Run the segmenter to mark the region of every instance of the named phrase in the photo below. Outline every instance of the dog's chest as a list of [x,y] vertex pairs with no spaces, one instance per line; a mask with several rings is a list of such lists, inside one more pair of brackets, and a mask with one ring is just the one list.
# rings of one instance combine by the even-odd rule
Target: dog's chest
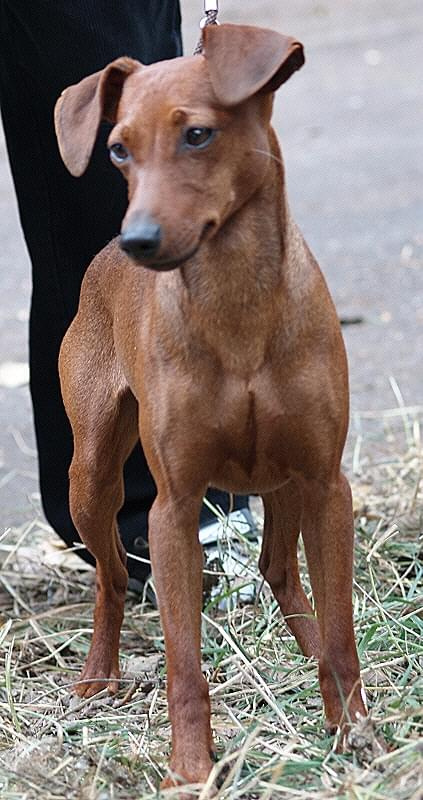
[[283,391],[270,380],[268,374],[258,374],[248,380],[232,377],[223,379],[220,392],[213,409],[214,416],[214,434],[216,447],[210,446],[216,455],[214,460],[215,472],[211,482],[228,490],[237,492],[269,490],[280,483],[289,466],[289,453],[291,437],[288,433],[292,427],[288,420],[293,414],[285,399]]

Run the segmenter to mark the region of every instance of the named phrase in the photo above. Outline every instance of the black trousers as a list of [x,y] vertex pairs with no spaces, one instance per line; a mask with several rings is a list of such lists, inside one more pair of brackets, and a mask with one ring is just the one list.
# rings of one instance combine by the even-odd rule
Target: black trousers
[[[57,368],[60,343],[76,311],[82,277],[93,256],[119,232],[126,205],[126,186],[119,173],[110,165],[105,144],[107,129],[101,131],[89,168],[82,178],[74,179],[61,162],[54,133],[53,112],[55,102],[65,87],[100,69],[116,57],[127,55],[146,63],[182,55],[179,0],[122,0],[118,3],[102,0],[0,0],[0,100],[7,145],[23,229],[31,260],[33,284],[30,323],[30,383],[39,460],[40,487],[44,511],[49,523],[68,545],[80,540],[70,516],[68,502],[68,470],[72,455],[72,436],[61,398]],[[146,556],[147,518],[156,490],[141,448],[137,446],[125,465],[125,503],[119,515],[120,533],[127,551]],[[229,499],[225,493],[210,489],[209,500],[227,510]],[[143,578],[148,568],[130,558],[128,566],[132,577]],[[201,523],[206,523],[212,516],[204,506]],[[235,508],[246,505],[246,498],[236,498]],[[88,553],[81,551],[82,557],[92,560]]]

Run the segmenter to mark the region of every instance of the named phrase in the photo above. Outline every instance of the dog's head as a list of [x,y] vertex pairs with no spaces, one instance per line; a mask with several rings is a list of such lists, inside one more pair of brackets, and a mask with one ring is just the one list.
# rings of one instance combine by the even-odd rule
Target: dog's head
[[202,56],[184,57],[147,66],[129,58],[119,58],[97,73],[66,89],[56,104],[55,121],[60,151],[67,168],[75,176],[81,175],[87,167],[101,121],[106,120],[114,126],[109,137],[110,159],[123,173],[128,183],[129,205],[121,228],[121,245],[136,261],[156,269],[171,269],[190,258],[205,240],[214,235],[263,183],[269,163],[269,130],[273,92],[304,64],[303,48],[299,42],[275,32],[249,26],[223,25],[207,27],[204,32],[204,50]]

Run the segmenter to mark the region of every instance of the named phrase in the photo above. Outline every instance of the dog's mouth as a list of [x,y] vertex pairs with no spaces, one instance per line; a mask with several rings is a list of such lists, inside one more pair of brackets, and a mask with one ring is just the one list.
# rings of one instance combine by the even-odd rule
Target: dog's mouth
[[203,243],[210,237],[217,228],[217,223],[214,221],[208,221],[203,227],[202,231],[198,240],[194,247],[181,256],[177,257],[166,256],[159,258],[153,256],[150,258],[144,256],[138,257],[129,253],[128,254],[132,261],[151,270],[159,272],[170,271],[175,269],[183,265],[194,257]]

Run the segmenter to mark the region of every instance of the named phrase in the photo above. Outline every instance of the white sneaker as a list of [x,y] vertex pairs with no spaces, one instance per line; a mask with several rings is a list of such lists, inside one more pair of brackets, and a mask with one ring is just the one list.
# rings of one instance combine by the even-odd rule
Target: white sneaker
[[[199,529],[199,541],[203,545],[205,562],[204,577],[204,596],[216,602],[219,608],[224,609],[231,608],[238,604],[250,604],[254,602],[258,587],[261,582],[257,574],[257,550],[260,539],[255,522],[249,508],[233,511],[226,515],[216,510],[216,521]],[[157,607],[157,603],[152,575],[143,583],[134,578],[129,579],[128,588],[148,599],[151,604]]]
[[205,595],[209,595],[218,605],[222,609],[232,608],[237,604],[246,604],[254,602],[260,581],[258,577],[256,567],[259,538],[256,526],[249,508],[244,508],[219,517],[216,521],[200,529],[199,538],[204,549],[205,561],[204,579]]

